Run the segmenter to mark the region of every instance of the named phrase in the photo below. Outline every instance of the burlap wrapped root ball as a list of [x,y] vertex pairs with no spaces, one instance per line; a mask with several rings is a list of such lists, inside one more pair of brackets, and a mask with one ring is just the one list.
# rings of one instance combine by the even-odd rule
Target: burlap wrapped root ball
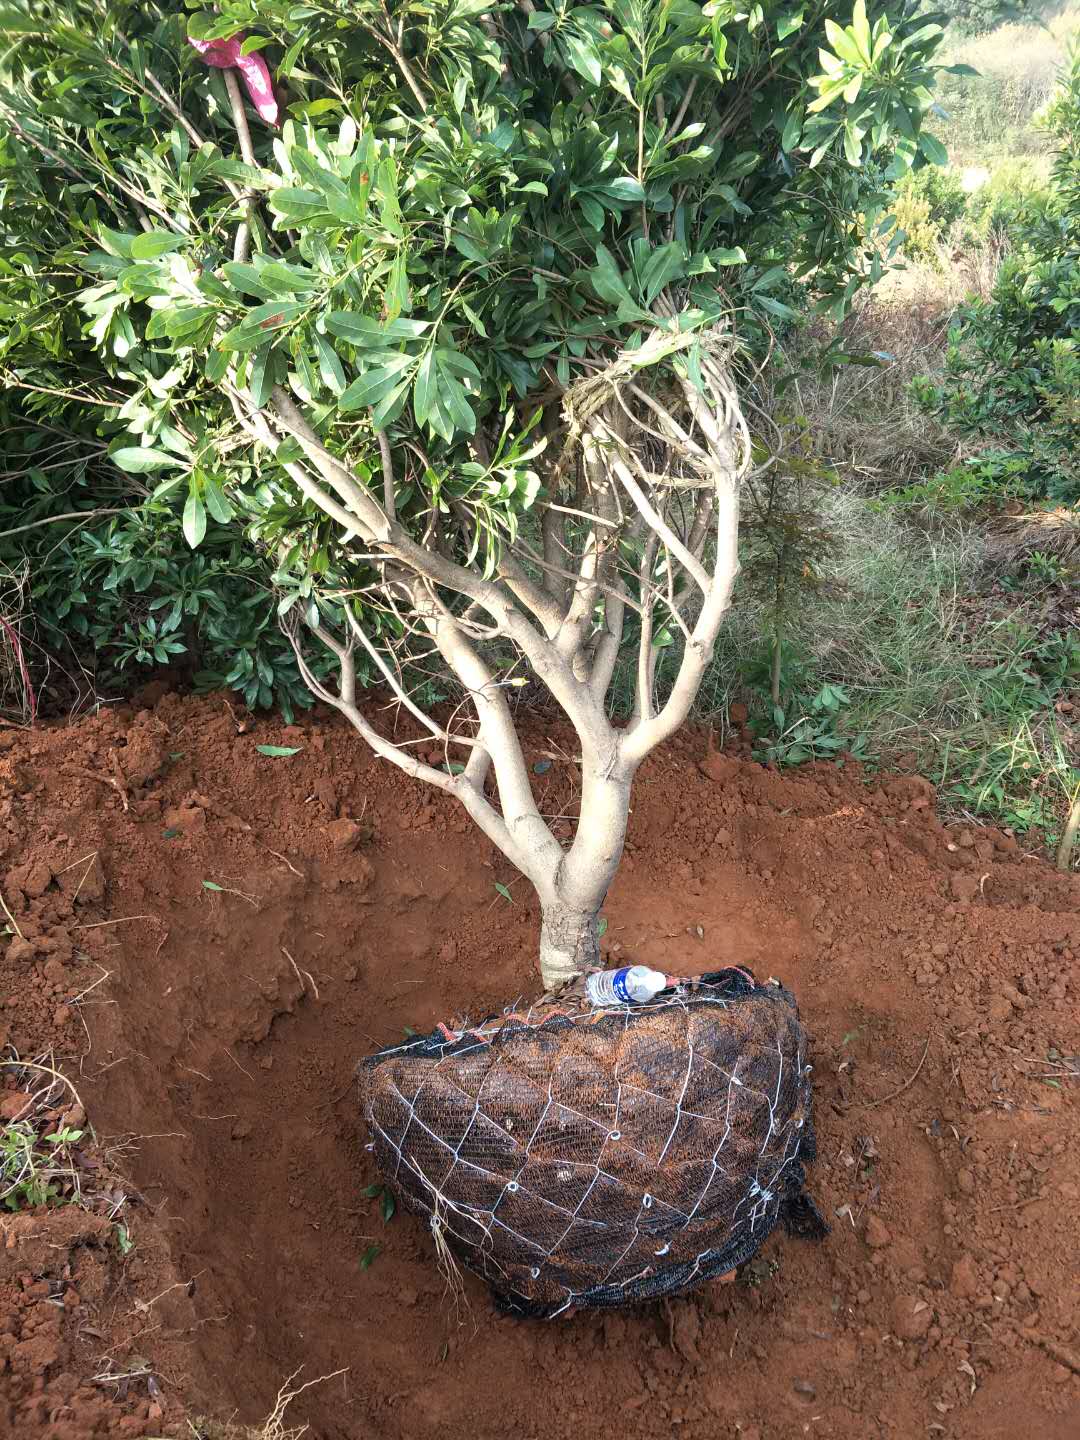
[[403,1206],[428,1220],[438,1250],[486,1279],[501,1309],[515,1314],[547,1319],[577,1308],[623,1306],[688,1290],[751,1259],[780,1220],[791,1232],[819,1238],[827,1230],[804,1190],[805,1163],[815,1158],[807,1043],[792,994],[775,983],[760,985],[744,970],[725,970],[668,988],[650,1004],[592,1010],[584,1002],[545,1004],[462,1031],[439,1030],[370,1056],[359,1069],[363,1110],[378,1168]]

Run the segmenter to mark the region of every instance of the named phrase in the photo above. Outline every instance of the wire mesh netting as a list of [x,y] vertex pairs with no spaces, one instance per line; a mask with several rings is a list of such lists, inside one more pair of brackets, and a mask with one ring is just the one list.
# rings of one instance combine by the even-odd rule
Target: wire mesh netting
[[826,1228],[804,1189],[804,1163],[815,1155],[806,1041],[793,996],[778,984],[758,985],[746,971],[726,970],[673,986],[649,1004],[569,1011],[549,1003],[463,1031],[439,1030],[368,1057],[360,1071],[363,1110],[378,1167],[404,1206],[427,1217],[438,1245],[488,1281],[501,1309],[547,1319],[574,1308],[622,1306],[677,1293],[746,1263],[781,1220],[791,1232],[818,1237]]

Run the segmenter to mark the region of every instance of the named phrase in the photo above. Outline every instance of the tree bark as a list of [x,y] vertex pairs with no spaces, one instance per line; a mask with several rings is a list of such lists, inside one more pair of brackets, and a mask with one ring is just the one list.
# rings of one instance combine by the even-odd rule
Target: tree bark
[[592,910],[579,910],[557,900],[543,905],[540,945],[540,966],[545,990],[554,990],[576,976],[599,965],[598,907]]

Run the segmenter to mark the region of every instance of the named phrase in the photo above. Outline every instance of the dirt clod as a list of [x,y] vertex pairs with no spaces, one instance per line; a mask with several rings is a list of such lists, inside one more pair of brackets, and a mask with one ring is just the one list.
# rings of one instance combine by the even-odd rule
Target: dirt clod
[[950,1292],[959,1299],[970,1299],[977,1294],[979,1287],[978,1274],[972,1257],[965,1252],[952,1266],[950,1282]]
[[880,1249],[890,1245],[892,1237],[890,1232],[881,1219],[877,1215],[871,1214],[866,1222],[865,1236],[867,1245],[873,1249]]
[[923,1338],[930,1328],[933,1318],[933,1313],[929,1305],[917,1295],[906,1294],[895,1297],[891,1309],[892,1324],[895,1335],[904,1340],[914,1340]]

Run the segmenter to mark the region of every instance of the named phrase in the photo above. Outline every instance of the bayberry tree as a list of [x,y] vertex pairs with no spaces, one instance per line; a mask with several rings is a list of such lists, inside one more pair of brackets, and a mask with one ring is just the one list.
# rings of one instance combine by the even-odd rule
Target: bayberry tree
[[[740,484],[771,458],[756,440],[742,380],[767,354],[769,331],[811,305],[838,313],[884,263],[889,179],[940,151],[923,132],[941,27],[911,4],[621,0],[592,6],[450,0],[229,0],[201,11],[87,0],[12,0],[0,19],[6,40],[0,112],[6,383],[31,408],[95,430],[115,468],[142,479],[149,503],[177,505],[193,548],[211,525],[234,525],[275,556],[278,610],[309,686],[390,763],[452,796],[535,887],[542,907],[541,970],[552,986],[597,960],[598,914],[622,854],[632,780],[643,759],[688,717],[736,581]],[[581,814],[569,844],[556,838],[535,797],[508,696],[524,680],[541,682],[572,722],[580,743]],[[402,745],[362,704],[361,686],[386,686],[425,739]],[[613,723],[609,695],[619,674],[633,687],[632,715]],[[433,708],[425,675],[434,667],[454,681],[450,703]]]

